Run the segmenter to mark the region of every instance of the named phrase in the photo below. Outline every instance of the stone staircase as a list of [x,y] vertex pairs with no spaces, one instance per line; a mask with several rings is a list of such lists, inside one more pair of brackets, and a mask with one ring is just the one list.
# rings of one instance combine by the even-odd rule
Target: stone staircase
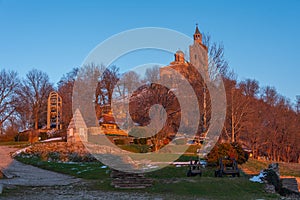
[[116,188],[131,189],[140,189],[148,187],[151,187],[153,184],[153,180],[144,176],[144,174],[132,173],[128,173],[115,170],[114,169],[111,173],[112,183],[110,184]]

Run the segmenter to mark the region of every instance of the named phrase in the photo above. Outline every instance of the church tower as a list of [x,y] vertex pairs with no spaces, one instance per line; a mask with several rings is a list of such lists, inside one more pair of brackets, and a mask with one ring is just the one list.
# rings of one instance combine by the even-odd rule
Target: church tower
[[198,25],[196,25],[196,29],[194,35],[193,35],[194,37],[194,41],[196,41],[200,44],[202,44],[202,35],[199,30],[198,27]]
[[208,50],[206,46],[202,43],[202,35],[200,32],[197,23],[196,27],[194,35],[193,34],[194,41],[193,45],[190,45],[190,63],[199,70],[201,70],[207,77],[205,78],[208,78]]

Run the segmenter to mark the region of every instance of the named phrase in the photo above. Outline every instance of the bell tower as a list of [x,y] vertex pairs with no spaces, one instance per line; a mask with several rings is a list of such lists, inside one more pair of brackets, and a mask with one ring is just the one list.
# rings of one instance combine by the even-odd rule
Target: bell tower
[[190,45],[190,63],[199,70],[201,70],[206,77],[207,79],[208,77],[208,50],[206,46],[202,43],[202,35],[199,30],[198,25],[197,23],[196,26],[195,32],[193,36],[194,37],[194,41],[193,45]]
[[193,36],[194,36],[194,41],[200,43],[198,44],[202,44],[202,35],[199,30],[198,28],[198,24],[196,24],[196,28],[195,32]]

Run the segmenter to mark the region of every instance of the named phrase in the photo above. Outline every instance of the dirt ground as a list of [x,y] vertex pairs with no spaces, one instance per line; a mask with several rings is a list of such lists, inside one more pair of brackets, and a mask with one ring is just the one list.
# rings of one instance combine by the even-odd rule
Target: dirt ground
[[154,199],[158,200],[165,199],[176,199],[171,196],[161,195],[154,195],[146,193],[140,193],[132,191],[116,192],[105,191],[97,190],[91,190],[89,186],[93,182],[87,183],[89,182],[79,182],[68,185],[62,186],[35,187],[15,186],[6,189],[2,195],[0,195],[0,199],[11,200],[42,200],[40,199],[47,200],[86,200],[84,199],[91,200],[101,199],[119,200],[117,199],[124,200],[132,200],[139,199],[143,200]]

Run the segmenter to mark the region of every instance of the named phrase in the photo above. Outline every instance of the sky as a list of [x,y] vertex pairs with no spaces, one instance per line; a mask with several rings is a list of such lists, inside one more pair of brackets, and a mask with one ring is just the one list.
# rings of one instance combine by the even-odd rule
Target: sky
[[[64,74],[81,65],[86,57],[97,45],[113,35],[130,29],[146,27],[161,27],[175,30],[192,37],[195,30],[195,24],[198,23],[200,31],[211,35],[213,41],[224,44],[225,50],[225,56],[229,63],[230,68],[237,74],[238,80],[243,80],[247,78],[255,79],[259,82],[261,87],[266,86],[274,86],[278,92],[294,101],[296,96],[300,94],[300,6],[300,0],[258,0],[246,1],[234,0],[204,1],[200,0],[192,1],[162,1],[158,0],[144,1],[126,1],[60,0],[28,0],[24,1],[10,0],[0,0],[0,69],[16,70],[22,78],[31,69],[35,68],[44,71],[49,75],[51,82],[57,83]],[[154,63],[163,63],[167,64],[173,60],[173,55],[160,57],[156,53],[150,61]]]

